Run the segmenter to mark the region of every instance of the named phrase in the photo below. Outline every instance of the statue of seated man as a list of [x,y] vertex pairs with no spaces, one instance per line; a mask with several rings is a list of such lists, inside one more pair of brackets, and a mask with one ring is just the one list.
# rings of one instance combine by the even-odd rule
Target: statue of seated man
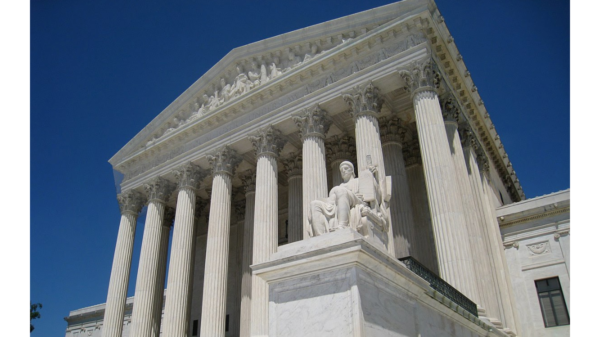
[[[377,197],[381,193],[375,176],[376,172],[376,167],[371,167],[364,172],[361,172],[362,177],[356,178],[354,172],[354,167],[352,163],[348,161],[343,161],[339,167],[343,181],[339,186],[333,187],[329,194],[329,198],[314,200],[310,203],[310,210],[308,215],[308,219],[310,226],[308,229],[310,236],[317,236],[343,228],[352,228],[362,233],[362,228],[367,218],[371,221],[377,222],[380,226],[385,227],[387,217],[384,208],[380,208],[381,199]],[[365,193],[371,195],[365,199]]]

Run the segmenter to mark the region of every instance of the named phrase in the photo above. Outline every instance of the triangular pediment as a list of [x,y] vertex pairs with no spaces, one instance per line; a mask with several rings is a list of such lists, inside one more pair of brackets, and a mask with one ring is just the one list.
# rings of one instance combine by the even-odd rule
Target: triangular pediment
[[[182,131],[194,122],[213,115],[226,106],[249,96],[293,73],[307,64],[316,62],[328,54],[334,53],[355,42],[368,36],[370,31],[393,21],[403,20],[426,10],[433,3],[427,0],[408,0],[380,7],[273,37],[233,49],[169,105],[108,161],[116,168],[130,158],[150,149],[170,136]],[[283,90],[280,84],[269,91]]]

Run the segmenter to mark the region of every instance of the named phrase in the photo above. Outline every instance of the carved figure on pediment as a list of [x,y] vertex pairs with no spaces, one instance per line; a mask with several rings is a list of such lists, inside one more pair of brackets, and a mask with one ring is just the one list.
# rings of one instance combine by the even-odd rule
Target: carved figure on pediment
[[254,86],[258,86],[260,85],[260,81],[261,75],[259,67],[258,69],[257,63],[253,61],[251,67],[252,68],[248,73],[248,77],[251,82],[252,82]]
[[[202,110],[201,114],[204,114],[208,112],[213,110],[219,106],[219,102],[217,98],[214,98],[217,96],[212,96],[208,97],[208,95],[204,93],[203,98],[205,103],[202,105],[201,110]],[[219,92],[215,91],[215,95]]]
[[252,89],[254,85],[249,79],[247,75],[243,72],[241,66],[237,66],[238,75],[235,80],[234,84],[231,90],[231,97],[237,97],[244,94]]
[[272,80],[276,78],[282,74],[281,70],[278,68],[275,62],[273,62],[270,66],[270,72],[269,79]]
[[310,228],[307,229],[312,237],[345,228],[352,228],[363,234],[368,232],[368,226],[375,224],[385,233],[389,222],[386,208],[384,203],[390,200],[382,195],[382,191],[379,187],[377,176],[377,169],[374,165],[359,173],[359,178],[355,177],[353,163],[344,160],[339,167],[343,181],[340,185],[332,188],[327,198],[315,200],[310,203],[310,211],[308,217]]
[[220,82],[222,90],[221,88],[221,90],[219,100],[219,104],[222,104],[230,99],[231,85],[226,83],[225,79],[223,78],[221,78]]
[[267,73],[267,69],[265,65],[266,64],[262,64],[260,70],[261,75],[260,79],[260,83],[261,85],[264,84],[269,81],[269,78]]

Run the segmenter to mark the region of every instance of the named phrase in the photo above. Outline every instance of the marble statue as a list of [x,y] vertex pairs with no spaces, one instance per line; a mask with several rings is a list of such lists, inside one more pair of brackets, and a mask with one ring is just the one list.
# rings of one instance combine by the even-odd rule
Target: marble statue
[[269,78],[268,78],[266,66],[263,64],[262,63],[260,70],[261,71],[260,84],[262,85],[269,81]]
[[229,100],[229,97],[231,89],[231,85],[226,83],[225,79],[223,78],[220,79],[221,89],[222,87],[221,94],[219,100],[219,104],[223,104],[225,102]]
[[354,173],[354,165],[348,161],[343,161],[339,167],[343,182],[338,186],[332,188],[327,198],[314,200],[310,203],[309,221],[310,227],[308,231],[311,236],[317,236],[345,228],[352,228],[363,234],[367,234],[369,226],[374,224],[384,230],[389,222],[385,203],[389,201],[389,197],[385,197],[380,189],[377,177],[377,166],[371,166],[367,169],[360,172],[357,179]]
[[255,87],[260,85],[260,79],[261,75],[256,62],[252,62],[251,68],[252,68],[248,73],[248,77]]
[[231,90],[231,97],[237,97],[244,94],[249,91],[254,87],[254,84],[249,80],[247,75],[243,72],[241,66],[238,65],[236,68],[238,72],[238,76],[236,78]]
[[275,62],[273,62],[270,66],[270,72],[269,79],[272,80],[281,75],[282,74],[281,70],[277,68],[277,66]]

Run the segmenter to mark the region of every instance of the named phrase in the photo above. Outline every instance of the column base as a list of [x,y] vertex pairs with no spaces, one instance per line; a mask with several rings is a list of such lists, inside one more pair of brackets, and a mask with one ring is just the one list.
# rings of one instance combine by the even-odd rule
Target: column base
[[265,280],[269,286],[269,336],[358,336],[463,336],[467,335],[482,336],[507,336],[507,334],[466,311],[430,287],[428,283],[391,256],[381,244],[377,245],[352,229],[345,229],[283,246],[272,257],[270,261],[252,266],[254,275]]

